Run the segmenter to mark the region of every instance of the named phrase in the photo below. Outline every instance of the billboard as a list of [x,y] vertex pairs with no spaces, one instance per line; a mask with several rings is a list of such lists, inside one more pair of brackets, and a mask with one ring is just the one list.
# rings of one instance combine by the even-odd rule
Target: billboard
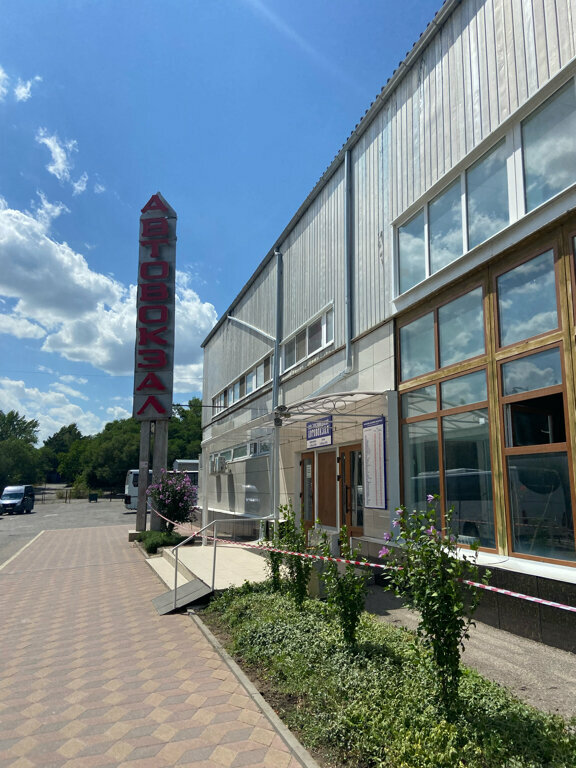
[[133,405],[133,417],[140,421],[155,421],[170,418],[172,410],[174,351],[175,301],[176,213],[158,192],[151,197],[141,211],[140,223],[135,362]]

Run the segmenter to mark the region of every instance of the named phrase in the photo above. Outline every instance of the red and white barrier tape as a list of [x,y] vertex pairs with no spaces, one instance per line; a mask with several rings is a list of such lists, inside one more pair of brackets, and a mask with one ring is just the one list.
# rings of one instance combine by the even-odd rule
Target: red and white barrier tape
[[[300,557],[307,559],[336,562],[382,570],[393,570],[398,569],[398,566],[391,566],[363,561],[358,561],[335,557],[331,557],[283,550],[277,548],[254,544],[239,542],[233,542],[238,546]],[[477,588],[536,603],[542,605],[576,613],[576,606],[571,606],[551,601],[496,587],[474,582],[467,580],[463,580],[463,583]],[[228,539],[223,539],[205,536],[212,541],[230,543]],[[155,513],[169,522],[172,522],[157,512]],[[193,533],[191,537],[196,537],[200,533]]]

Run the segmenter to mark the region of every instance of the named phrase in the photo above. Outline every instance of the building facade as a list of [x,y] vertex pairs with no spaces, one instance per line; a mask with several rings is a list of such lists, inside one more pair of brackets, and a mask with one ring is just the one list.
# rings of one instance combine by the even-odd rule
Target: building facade
[[478,540],[483,561],[512,573],[567,584],[576,583],[575,501],[576,398],[576,8],[571,0],[447,0],[370,108],[248,282],[204,342],[203,504],[205,517],[272,514],[277,505],[291,502],[308,528],[316,523],[335,535],[344,524],[367,555],[375,556],[401,502],[410,509],[426,503],[427,493],[439,493],[443,512],[454,506],[453,528],[463,549]]

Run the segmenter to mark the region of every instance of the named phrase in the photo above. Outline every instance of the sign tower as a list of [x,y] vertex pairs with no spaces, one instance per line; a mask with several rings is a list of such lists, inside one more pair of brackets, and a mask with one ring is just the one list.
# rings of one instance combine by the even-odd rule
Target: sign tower
[[[139,469],[139,486],[136,531],[146,530],[147,491],[149,475],[151,434],[154,434],[152,465],[154,482],[159,480],[161,469],[167,466],[168,423],[172,412],[174,353],[175,307],[176,213],[159,192],[152,196],[142,209],[140,220],[139,255],[133,407],[133,417],[141,423]],[[151,530],[162,528],[162,521],[152,512],[150,523]]]

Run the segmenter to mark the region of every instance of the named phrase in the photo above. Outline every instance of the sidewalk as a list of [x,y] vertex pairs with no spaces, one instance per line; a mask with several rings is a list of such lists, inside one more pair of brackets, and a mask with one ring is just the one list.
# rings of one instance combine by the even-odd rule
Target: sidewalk
[[128,525],[44,532],[0,568],[0,642],[3,672],[0,682],[0,765],[4,768],[119,768],[170,768],[174,766],[217,767],[315,768],[315,762],[282,725],[238,669],[227,663],[200,627],[184,614],[159,616],[150,601],[165,589],[135,546],[128,543]]

